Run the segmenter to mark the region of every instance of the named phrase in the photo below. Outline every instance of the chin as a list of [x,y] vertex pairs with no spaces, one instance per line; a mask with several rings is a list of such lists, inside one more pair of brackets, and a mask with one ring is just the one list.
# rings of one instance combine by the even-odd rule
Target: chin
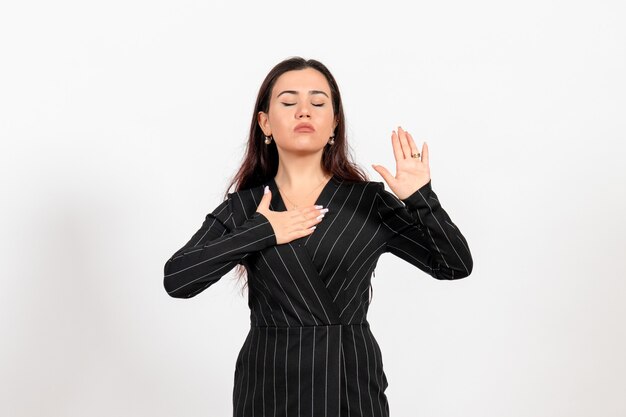
[[287,152],[298,154],[309,154],[318,152],[323,150],[323,145],[310,143],[302,144],[300,146],[291,146],[287,148],[282,148]]

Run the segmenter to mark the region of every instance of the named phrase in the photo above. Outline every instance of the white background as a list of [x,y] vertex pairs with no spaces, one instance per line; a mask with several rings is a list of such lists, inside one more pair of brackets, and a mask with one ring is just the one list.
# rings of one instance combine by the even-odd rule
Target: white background
[[383,180],[369,165],[377,162],[395,171],[390,134],[399,125],[429,144],[432,185],[446,211],[467,239],[475,262],[472,276],[455,282],[438,281],[391,254],[382,256],[373,281],[374,295],[368,318],[383,353],[391,415],[442,417],[626,416],[626,210],[624,153],[626,134],[626,28],[622,1],[503,1],[375,2],[268,2],[126,1],[4,2],[0,9],[0,175],[1,181],[0,416],[230,416],[235,359],[249,329],[249,309],[232,272],[197,297],[186,300],[169,298],[162,285],[164,263],[191,236],[221,199],[228,179],[240,165],[257,91],[267,72],[279,61],[294,55],[321,60],[334,73],[343,95],[350,143],[355,159],[377,181]]

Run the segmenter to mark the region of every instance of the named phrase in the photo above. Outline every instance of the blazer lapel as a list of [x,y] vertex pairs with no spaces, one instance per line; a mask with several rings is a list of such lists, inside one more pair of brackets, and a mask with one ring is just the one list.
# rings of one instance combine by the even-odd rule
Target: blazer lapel
[[293,251],[298,261],[303,280],[309,285],[313,292],[316,299],[319,301],[324,317],[329,324],[341,324],[339,305],[333,301],[333,297],[324,283],[315,266],[306,247],[296,244],[295,245],[290,242],[286,246]]
[[[320,240],[329,224],[328,220],[336,214],[329,211],[324,219],[317,224],[317,228],[313,233],[303,237],[275,247],[279,254],[282,253],[296,258],[298,266],[291,271],[295,277],[301,277],[297,280],[303,287],[312,290],[313,299],[319,303],[320,309],[315,315],[329,324],[341,324],[340,305],[344,297],[336,299],[326,286],[311,254],[312,250],[306,246],[318,246]],[[342,181],[337,179],[333,176],[327,183],[319,194],[316,204],[329,207],[338,194]],[[273,178],[268,181],[272,196],[269,209],[276,211],[286,211],[286,207]]]

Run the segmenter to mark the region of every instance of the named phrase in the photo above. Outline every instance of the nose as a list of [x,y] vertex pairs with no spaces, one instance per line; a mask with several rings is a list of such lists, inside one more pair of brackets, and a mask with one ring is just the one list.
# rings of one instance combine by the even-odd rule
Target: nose
[[309,113],[308,105],[305,103],[299,107],[299,108],[296,115],[299,118],[305,117],[309,118],[311,117]]

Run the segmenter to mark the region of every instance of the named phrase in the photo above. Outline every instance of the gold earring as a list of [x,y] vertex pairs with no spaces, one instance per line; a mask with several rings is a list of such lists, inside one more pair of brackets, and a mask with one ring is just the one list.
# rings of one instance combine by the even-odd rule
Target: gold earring
[[334,136],[332,136],[331,135],[330,140],[328,143],[329,145],[333,145],[334,143]]
[[268,138],[268,136],[265,136],[265,144],[270,144],[273,138],[271,134]]

